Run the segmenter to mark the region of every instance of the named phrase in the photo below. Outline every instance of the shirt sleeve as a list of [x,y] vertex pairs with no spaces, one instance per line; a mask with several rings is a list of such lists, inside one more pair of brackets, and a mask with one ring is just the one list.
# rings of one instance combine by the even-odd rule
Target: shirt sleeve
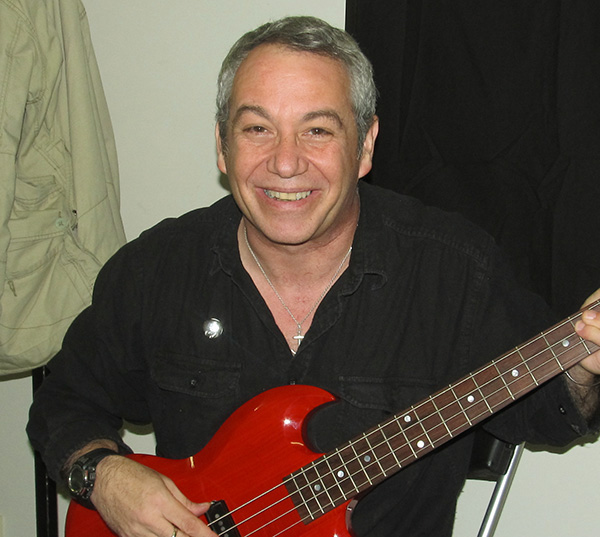
[[122,453],[132,452],[123,442],[119,433],[124,419],[133,423],[150,423],[150,416],[143,394],[146,372],[143,366],[144,346],[139,332],[141,303],[138,274],[134,266],[135,246],[130,243],[115,255],[100,272],[96,282],[92,304],[77,317],[66,334],[61,351],[48,364],[49,374],[35,394],[27,430],[32,445],[42,456],[53,479],[59,479],[61,469],[71,454],[94,439],[110,439],[117,443]]
[[[488,276],[483,286],[486,290],[481,294],[482,298],[477,317],[473,349],[476,354],[485,354],[485,348],[491,346],[494,350],[494,358],[548,329],[560,319],[540,297],[525,290],[516,284],[502,256],[498,254],[492,256]],[[564,375],[560,374],[498,413],[483,425],[489,432],[506,441],[516,444],[524,442],[541,445],[556,446],[565,446],[580,437],[595,433],[600,425],[600,411],[588,422],[579,411],[568,389]]]

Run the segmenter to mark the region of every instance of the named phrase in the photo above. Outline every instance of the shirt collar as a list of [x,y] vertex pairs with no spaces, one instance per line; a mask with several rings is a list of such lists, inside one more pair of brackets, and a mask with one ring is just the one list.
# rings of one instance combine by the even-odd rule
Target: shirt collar
[[377,210],[377,205],[370,186],[362,181],[359,181],[358,189],[361,203],[359,221],[354,240],[349,270],[349,278],[344,292],[350,293],[354,292],[366,276],[372,289],[381,288],[387,281],[386,259],[383,250],[381,237],[383,236],[384,226],[380,211]]
[[[386,263],[382,242],[384,224],[370,185],[360,181],[358,188],[361,201],[359,221],[354,239],[351,259],[347,278],[342,292],[350,294],[356,290],[366,276],[372,289],[376,289],[384,285],[388,279]],[[230,194],[213,205],[221,226],[213,236],[213,243],[211,249],[216,255],[213,263],[211,273],[221,269],[229,275],[233,274],[242,267],[237,239],[237,231],[241,216],[241,212]]]

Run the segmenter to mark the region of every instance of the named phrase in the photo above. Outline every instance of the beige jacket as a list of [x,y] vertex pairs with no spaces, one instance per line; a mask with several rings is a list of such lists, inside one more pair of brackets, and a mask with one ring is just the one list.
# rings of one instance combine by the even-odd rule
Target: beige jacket
[[79,0],[0,0],[0,374],[20,372],[44,364],[59,350],[64,333],[75,316],[89,304],[94,280],[101,265],[126,241],[119,211],[118,169],[111,123],[91,42],[85,9]]

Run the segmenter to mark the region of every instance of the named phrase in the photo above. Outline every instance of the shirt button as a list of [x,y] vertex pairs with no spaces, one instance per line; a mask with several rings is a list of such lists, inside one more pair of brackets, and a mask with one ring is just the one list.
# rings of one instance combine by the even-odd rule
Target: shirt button
[[559,412],[564,415],[566,415],[566,411],[564,407],[561,404],[559,407]]

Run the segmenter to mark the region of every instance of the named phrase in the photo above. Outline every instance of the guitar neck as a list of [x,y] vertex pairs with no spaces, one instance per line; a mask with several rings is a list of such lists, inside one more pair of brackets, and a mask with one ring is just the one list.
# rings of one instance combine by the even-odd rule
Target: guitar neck
[[[303,520],[311,520],[318,517],[373,486],[462,433],[564,371],[598,349],[596,345],[584,340],[575,333],[575,323],[581,318],[582,310],[503,355],[373,428],[295,472],[286,478],[285,484]],[[600,300],[585,308],[600,311]]]

